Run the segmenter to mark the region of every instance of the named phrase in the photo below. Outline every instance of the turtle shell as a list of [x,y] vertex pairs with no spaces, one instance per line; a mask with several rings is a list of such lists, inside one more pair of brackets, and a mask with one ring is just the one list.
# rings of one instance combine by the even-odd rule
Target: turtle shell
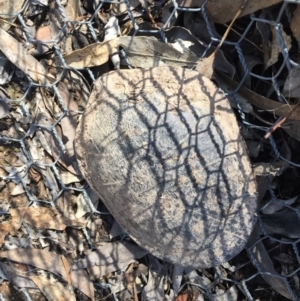
[[243,139],[240,134],[236,118],[224,93],[209,79],[192,70],[170,67],[157,67],[149,69],[119,70],[108,73],[99,78],[96,82],[88,104],[77,129],[75,148],[80,169],[87,182],[98,194],[113,216],[136,242],[161,259],[184,266],[192,266],[196,268],[205,268],[218,265],[229,260],[244,248],[256,220],[255,215],[257,204],[256,185]]

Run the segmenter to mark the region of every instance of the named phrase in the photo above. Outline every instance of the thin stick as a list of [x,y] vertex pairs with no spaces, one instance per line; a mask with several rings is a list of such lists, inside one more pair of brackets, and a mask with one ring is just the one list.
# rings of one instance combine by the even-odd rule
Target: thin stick
[[287,120],[299,105],[300,103],[300,101],[299,100],[295,106],[294,106],[293,110],[292,110],[284,117],[282,117],[276,122],[275,123],[269,130],[264,137],[266,139],[267,139],[272,135],[270,134],[274,133],[277,128],[281,127],[283,123]]
[[214,52],[214,53],[219,50],[222,45],[227,37],[235,21],[239,16],[240,15],[247,4],[248,2],[248,0],[245,0],[244,2],[237,12],[229,25],[226,30],[220,42],[216,48]]
[[21,27],[17,25],[6,20],[2,17],[0,17],[0,22],[2,22],[10,25],[17,28],[19,28]]

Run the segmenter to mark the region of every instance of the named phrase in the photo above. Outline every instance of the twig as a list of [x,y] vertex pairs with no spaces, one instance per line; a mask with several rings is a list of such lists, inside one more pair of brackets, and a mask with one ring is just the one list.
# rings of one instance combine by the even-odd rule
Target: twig
[[[263,53],[265,51],[262,49],[253,42],[245,37],[244,40],[251,44],[252,45],[259,51]],[[233,28],[230,29],[234,32],[240,37],[242,36],[240,32],[237,30]],[[227,28],[230,26],[226,24],[225,24],[221,24]]]
[[298,101],[294,107],[290,112],[289,114],[288,114],[284,117],[279,118],[269,130],[264,137],[266,139],[267,139],[272,135],[270,134],[274,133],[277,128],[281,127],[284,122],[289,118],[299,105],[300,103],[299,99]]
[[2,22],[10,25],[17,28],[19,28],[21,27],[17,25],[6,20],[2,17],[0,17],[0,22]]
[[228,35],[235,21],[239,16],[240,15],[247,4],[248,2],[248,0],[245,0],[243,4],[241,6],[237,12],[229,25],[226,30],[220,42],[216,48],[214,52],[217,52],[220,48],[224,42]]
[[213,69],[213,62],[215,58],[215,56],[217,52],[221,47],[228,35],[235,21],[239,16],[247,4],[249,0],[244,0],[244,2],[235,15],[228,27],[223,35],[221,40],[214,51],[213,52],[210,56],[202,60],[197,64],[196,69],[199,73],[209,78],[212,78],[214,70]]

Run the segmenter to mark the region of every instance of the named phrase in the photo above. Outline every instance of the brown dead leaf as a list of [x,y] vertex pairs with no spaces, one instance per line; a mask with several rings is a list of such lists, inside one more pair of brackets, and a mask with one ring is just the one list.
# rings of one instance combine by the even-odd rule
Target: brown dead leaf
[[190,51],[186,51],[182,53],[178,51],[168,44],[161,42],[155,38],[142,36],[134,37],[124,36],[105,42],[92,44],[82,49],[73,52],[65,56],[64,59],[69,66],[73,68],[81,68],[97,66],[101,65],[107,62],[112,54],[118,52],[118,48],[122,47],[125,51],[130,64],[135,67],[140,67],[145,68],[164,65],[173,66],[186,66],[193,67],[198,59],[196,55]]
[[[119,0],[115,1],[114,0],[114,4],[113,2],[111,6],[113,14],[117,16],[118,16],[122,14],[127,12],[126,3],[123,2],[125,1]],[[129,0],[129,5],[131,10],[135,9],[140,4],[139,0]],[[119,2],[121,3],[116,3]]]
[[[283,50],[280,46],[280,44],[278,40],[278,37],[276,28],[273,26],[271,27],[272,37],[272,43],[270,47],[271,51],[269,60],[266,62],[265,63],[265,69],[266,69],[274,64],[278,61],[278,56]],[[288,51],[291,47],[291,37],[286,34],[282,29],[282,27],[281,25],[281,30],[282,36],[284,40],[285,45],[287,48]]]
[[208,57],[198,61],[197,65],[195,68],[195,70],[201,74],[201,75],[206,76],[206,77],[211,79],[213,76],[214,71],[213,66],[215,58],[215,53],[214,53]]
[[290,24],[290,28],[293,33],[294,36],[297,41],[300,42],[300,5],[297,5],[291,22]]
[[44,275],[39,275],[41,276],[28,276],[36,285],[40,290],[45,297],[50,301],[76,301],[75,293],[71,285],[64,286],[61,282],[62,281],[52,278],[54,277],[48,278],[48,277]]
[[11,219],[7,221],[0,223],[0,247],[3,245],[5,238],[7,234],[16,235],[17,235],[17,231],[21,226],[21,220],[18,218],[20,217],[11,217]]
[[[45,110],[37,115],[36,119],[36,123],[43,126],[47,126],[41,128],[42,134],[38,131],[35,133],[37,133],[41,143],[47,152],[56,159],[59,157],[59,163],[65,168],[73,174],[78,174],[73,167],[74,159],[74,150],[69,148],[70,157],[67,152],[62,153],[61,147],[57,140],[55,136],[59,137],[67,143],[71,140],[66,137],[64,140],[61,128],[58,126],[54,127],[55,121]],[[72,131],[75,116],[72,112],[68,113],[64,122],[66,126],[66,133],[68,130]],[[54,128],[51,131],[50,127]]]
[[6,264],[2,262],[0,262],[0,270],[2,271],[2,275],[4,275],[4,279],[9,281],[10,283],[11,284],[19,288],[24,288],[22,287],[31,288],[37,288],[35,284],[29,279],[22,277],[24,276],[24,272],[28,273],[28,268],[24,271],[23,271],[18,268],[17,268],[15,264]]
[[205,1],[206,0],[177,0],[178,6],[187,7],[198,7],[202,5]]
[[51,79],[51,75],[46,77],[47,71],[39,61],[38,61],[31,55],[28,52],[22,45],[9,34],[4,30],[0,27],[0,40],[6,43],[0,43],[0,49],[9,60],[26,74],[30,76],[34,80],[37,82],[41,82],[49,85],[49,79]]
[[136,259],[140,258],[146,255],[148,252],[139,246],[125,241],[117,242],[107,243],[100,247],[95,251],[89,253],[86,258],[80,260],[73,266],[73,270],[89,268],[88,269],[91,279],[96,279],[108,274],[108,273],[126,268],[126,267]]
[[32,180],[36,183],[38,183],[41,179],[41,174],[36,170],[32,167],[29,169],[29,173],[30,175]]
[[289,136],[295,139],[300,142],[300,122],[298,121],[292,121],[284,124],[286,125],[283,129]]
[[88,268],[94,266],[98,266],[102,265],[106,266],[109,264],[115,265],[115,270],[119,270],[118,265],[120,263],[126,263],[130,260],[140,258],[148,254],[148,251],[135,244],[124,241],[117,241],[119,242],[106,243],[101,246],[95,251],[89,253],[86,258],[80,260],[73,266],[72,270]]
[[127,290],[130,292],[134,299],[134,301],[138,301],[137,290],[136,286],[135,277],[134,272],[133,274],[134,268],[138,265],[135,263],[131,263],[125,273],[126,285]]
[[73,96],[68,89],[66,85],[59,83],[58,86],[61,98],[62,98],[66,107],[69,111],[61,120],[60,122],[62,130],[63,135],[62,136],[62,140],[65,146],[66,151],[66,155],[70,158],[74,156],[74,149],[73,145],[75,137],[75,132],[77,125],[77,115],[78,107],[77,103],[74,99]]
[[[244,1],[245,0],[235,0],[237,1],[225,0],[221,1],[217,0],[209,0],[206,7],[212,19],[216,23],[226,23],[230,21],[234,18],[236,12],[240,8]],[[239,17],[241,17],[249,14],[259,10],[276,4],[282,2],[282,0],[250,0],[243,11]]]
[[51,32],[50,27],[49,25],[45,26],[44,26],[37,29],[36,33],[35,38],[40,41],[47,41],[52,39],[52,35]]
[[235,21],[240,15],[244,9],[248,2],[248,0],[244,0],[238,8],[230,24],[223,35],[221,40],[220,42],[212,54],[208,57],[204,59],[198,61],[198,62],[195,69],[201,74],[205,76],[210,79],[212,79],[214,71],[213,67],[216,56],[223,43],[227,37]]
[[82,15],[83,17],[84,11],[78,0],[69,0],[67,3],[66,7],[64,8],[66,16],[68,21],[74,21],[78,20]]
[[17,13],[21,10],[22,6],[23,6],[24,0],[0,0],[0,9],[1,15],[0,24],[0,28],[1,28],[6,31],[11,27],[11,23],[13,23],[17,17]]
[[116,52],[120,44],[118,39],[114,39],[105,42],[92,44],[82,49],[76,50],[68,54],[64,57],[66,64],[73,68],[79,69],[89,67],[97,66],[101,65],[105,63],[109,60],[109,56]]
[[[300,107],[295,105],[283,104],[272,100],[258,94],[242,86],[238,91],[238,95],[247,100],[252,104],[256,106],[260,109],[265,110],[278,116],[284,117],[289,115],[291,111],[293,111],[291,115],[287,118],[294,120],[300,120]],[[217,72],[217,76],[216,79],[219,84],[222,88],[226,85],[226,89],[228,92],[233,91],[240,85],[221,72]]]
[[292,98],[300,98],[300,68],[294,67],[293,67],[288,76],[284,84],[283,90],[282,92],[285,97]]
[[172,46],[166,43],[161,42],[153,37],[123,37],[119,38],[120,40],[120,45],[125,51],[128,59],[131,65],[135,67],[148,68],[156,66],[182,66],[193,67],[199,58],[191,51],[186,51],[180,52],[172,47]]
[[[41,42],[53,40],[55,39],[55,35],[50,25],[46,25],[37,29],[35,37],[38,41],[43,41]],[[37,50],[39,54],[42,54],[48,51],[49,51],[49,49],[53,47],[53,43],[48,43],[46,44],[37,42]]]
[[172,279],[172,283],[175,296],[177,296],[180,290],[181,286],[181,284],[183,276],[184,268],[182,266],[175,264],[177,265],[173,265]]
[[151,270],[149,270],[148,279],[148,281],[142,292],[142,300],[145,301],[163,300],[165,298],[164,287],[165,277],[160,275],[159,275]]
[[[39,229],[54,229],[62,231],[68,226],[79,227],[84,227],[85,223],[70,219],[64,216],[58,211],[54,208],[40,207],[34,208],[36,207],[20,207],[22,208],[10,209],[9,211],[14,221],[18,221],[19,224],[24,222],[29,224]],[[41,220],[41,216],[43,217]]]
[[62,181],[65,185],[69,185],[68,184],[82,181],[82,177],[79,175],[75,175],[67,171],[65,171],[60,174]]
[[257,223],[251,235],[247,244],[248,246],[247,251],[253,265],[257,267],[258,271],[260,271],[261,275],[268,284],[277,292],[288,299],[292,300],[296,300],[298,299],[295,295],[290,289],[287,285],[286,280],[282,279],[282,277],[275,269],[267,251],[264,246],[263,242],[260,241],[259,228],[259,224]]
[[[6,56],[9,60],[26,74],[30,76],[34,80],[40,83],[50,84],[54,82],[54,78],[49,74],[47,76],[47,70],[31,55],[28,52],[21,44],[10,35],[0,28],[0,40],[5,40],[7,43],[0,43],[0,49]],[[74,159],[73,141],[75,136],[75,129],[77,125],[76,117],[76,113],[72,111],[77,111],[78,109],[77,103],[75,102],[68,89],[61,81],[57,86],[61,97],[69,111],[61,121],[61,125],[64,133],[63,141],[65,142],[66,149],[66,153],[61,155],[60,159],[60,163],[64,164],[69,171],[75,174],[77,173],[72,166]],[[56,149],[56,144],[50,132],[50,140],[52,149]],[[52,154],[57,156],[60,154],[60,148]]]
[[61,258],[62,255],[59,255],[55,253],[46,251],[47,250],[33,249],[28,248],[24,249],[15,249],[4,251],[0,251],[0,258],[6,258],[13,261],[19,262],[24,264],[28,264],[36,267],[53,273],[56,275],[61,276],[67,281],[68,278],[66,274],[66,271],[62,263]]
[[70,286],[71,282],[70,267],[69,262],[67,261],[65,257],[61,257],[62,262],[66,272],[67,277],[67,281]]
[[3,92],[0,89],[0,99],[1,97],[0,106],[0,119],[1,119],[9,115],[9,110],[11,106],[11,104],[7,101],[5,101],[6,98]]
[[190,301],[191,299],[190,294],[192,293],[190,292],[185,292],[181,294],[176,297],[176,301]]
[[285,206],[282,210],[277,211],[272,214],[264,215],[261,216],[261,220],[263,221],[264,227],[266,231],[269,235],[279,235],[280,237],[284,237],[294,239],[300,239],[300,223],[298,213],[294,210]]
[[73,272],[72,270],[70,276],[71,274],[72,285],[82,292],[92,300],[94,300],[94,286],[92,281],[90,277],[86,271],[84,270],[74,270]]
[[282,200],[275,198],[270,201],[265,205],[264,204],[263,208],[259,210],[264,214],[269,215],[267,214],[272,214],[278,211],[283,209],[285,206],[286,205],[292,205],[298,198],[298,196],[286,200]]

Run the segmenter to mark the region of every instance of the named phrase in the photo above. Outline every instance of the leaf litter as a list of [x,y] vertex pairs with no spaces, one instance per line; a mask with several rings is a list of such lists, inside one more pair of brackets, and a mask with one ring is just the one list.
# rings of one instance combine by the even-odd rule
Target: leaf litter
[[[209,45],[211,41],[202,13],[184,12],[173,14],[172,3],[157,1],[128,1],[132,9],[150,28],[159,28],[160,16],[164,14],[165,22],[172,16],[172,24],[165,32],[168,44],[154,36],[121,36],[121,32],[126,32],[122,20],[127,10],[123,3],[109,5],[113,14],[105,7],[100,9],[94,20],[98,27],[96,31],[101,42],[96,42],[85,25],[66,24],[62,29],[57,2],[39,4],[49,9],[35,29],[30,22],[42,13],[40,7],[30,6],[21,13],[28,27],[36,38],[41,40],[29,50],[14,18],[0,16],[0,38],[7,43],[0,43],[0,49],[6,58],[0,93],[0,124],[3,136],[16,139],[15,145],[0,145],[1,171],[1,207],[8,209],[1,215],[0,230],[1,254],[0,277],[20,288],[37,288],[49,300],[77,300],[82,293],[92,300],[110,295],[121,300],[203,300],[203,295],[213,300],[237,300],[237,287],[240,293],[244,293],[241,285],[233,286],[224,280],[215,285],[212,280],[218,276],[218,271],[188,271],[160,262],[140,247],[131,242],[104,207],[97,196],[85,190],[84,183],[76,164],[73,147],[74,135],[80,114],[87,104],[92,78],[80,69],[89,68],[97,75],[96,67],[104,71],[103,64],[110,70],[126,66],[141,68],[162,65],[170,65],[194,68],[212,78],[227,92],[231,92],[237,88],[244,74],[244,67],[235,63],[240,60],[227,45]],[[299,109],[294,99],[299,98],[298,67],[285,70],[284,84],[281,91],[286,103],[279,102],[275,95],[268,95],[265,90],[264,82],[248,74],[245,82],[247,88],[241,87],[237,93],[241,107],[249,120],[263,122],[264,126],[276,124],[278,116],[286,119],[273,133],[278,141],[288,141],[290,152],[295,152],[299,135],[298,125]],[[293,12],[289,30],[284,22],[278,23],[276,28],[267,22],[255,22],[253,29],[244,40],[248,47],[242,46],[250,71],[257,72],[256,63],[265,62],[261,75],[267,77],[277,72],[285,50],[293,55],[296,40],[299,44],[298,7]],[[279,168],[272,174],[270,165],[266,174],[258,176],[263,179],[268,178],[280,196],[270,199],[265,181],[258,181],[261,188],[261,202],[266,205],[260,212],[265,231],[270,235],[279,235],[282,242],[299,238],[299,218],[296,210],[298,203],[299,191],[287,191],[276,188],[276,183],[288,179],[287,173],[280,174],[279,170],[290,170],[289,166]],[[243,8],[243,0],[234,2],[207,1],[206,9],[209,14],[214,35],[220,40],[224,38],[238,42],[250,13],[259,14],[261,19],[274,20],[273,13],[279,11],[281,0],[254,1]],[[263,279],[276,293],[289,299],[295,298],[275,268],[273,260],[279,261],[283,271],[296,268],[288,264],[283,251],[276,256],[268,252],[268,245],[265,241],[256,243],[263,235],[258,229],[248,250],[250,261],[260,270],[273,275],[264,274]],[[82,7],[74,0],[60,6],[69,21],[88,20],[95,10],[86,3]],[[265,166],[269,150],[259,132],[254,129],[250,140],[254,143],[259,140],[260,149],[249,153],[257,161],[261,161],[260,167]],[[178,5],[188,8],[199,7],[205,1],[177,0]],[[62,72],[63,66],[53,50],[54,45],[59,48],[70,70]],[[224,270],[223,279],[236,275],[236,265],[230,262]],[[7,1],[0,1],[1,12],[8,13]],[[14,1],[14,9],[20,11],[23,1]],[[279,48],[279,31],[287,48]],[[26,77],[42,87],[29,87]],[[228,29],[227,34],[220,30],[221,26]],[[245,278],[253,276],[241,271]],[[253,291],[257,298],[261,298],[258,292]],[[223,24],[232,21],[232,25]]]

